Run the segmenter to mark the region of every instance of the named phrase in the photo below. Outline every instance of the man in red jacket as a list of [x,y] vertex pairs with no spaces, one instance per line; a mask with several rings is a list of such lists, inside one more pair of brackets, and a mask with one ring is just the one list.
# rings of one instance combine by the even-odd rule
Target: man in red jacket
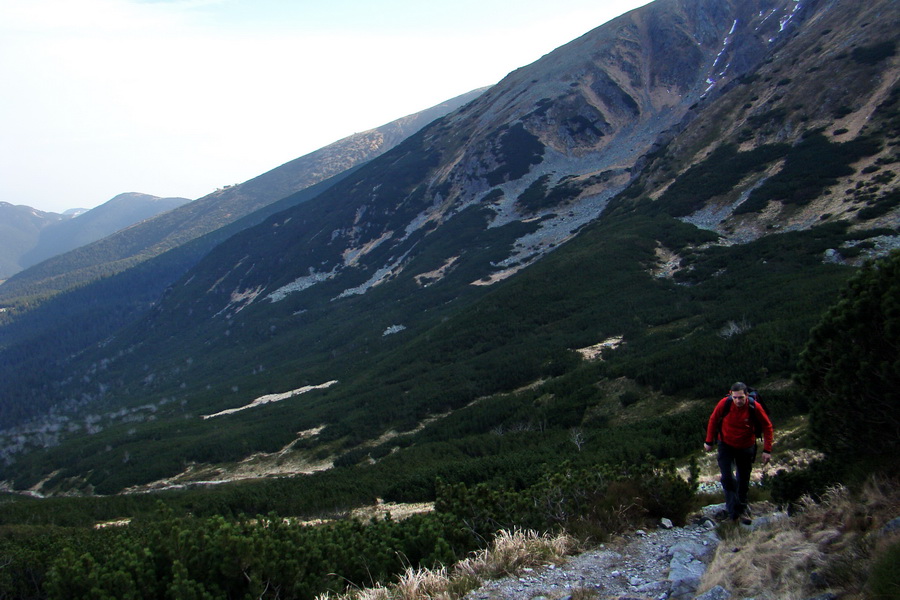
[[730,395],[720,400],[709,419],[704,447],[707,452],[712,451],[714,444],[718,441],[718,463],[721,473],[721,483],[725,493],[726,507],[730,518],[735,521],[740,519],[742,523],[749,524],[747,497],[752,466],[756,456],[756,431],[758,426],[762,432],[763,442],[762,465],[770,462],[774,431],[771,421],[760,404],[750,399],[748,387],[743,382],[738,382],[731,386]]

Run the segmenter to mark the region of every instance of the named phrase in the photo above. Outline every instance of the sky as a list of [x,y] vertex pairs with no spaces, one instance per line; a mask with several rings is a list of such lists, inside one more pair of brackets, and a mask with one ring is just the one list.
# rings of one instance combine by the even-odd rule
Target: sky
[[73,208],[93,208],[126,191],[196,199],[225,186],[239,183],[354,133],[371,129],[483,86],[499,82],[505,75],[648,0],[335,0],[0,0],[0,201],[58,213]]

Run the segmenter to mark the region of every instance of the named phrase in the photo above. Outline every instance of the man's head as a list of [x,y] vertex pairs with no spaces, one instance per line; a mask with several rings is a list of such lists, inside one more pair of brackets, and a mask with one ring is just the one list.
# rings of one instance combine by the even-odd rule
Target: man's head
[[748,401],[747,385],[742,382],[736,382],[731,387],[730,394],[736,406],[741,407]]

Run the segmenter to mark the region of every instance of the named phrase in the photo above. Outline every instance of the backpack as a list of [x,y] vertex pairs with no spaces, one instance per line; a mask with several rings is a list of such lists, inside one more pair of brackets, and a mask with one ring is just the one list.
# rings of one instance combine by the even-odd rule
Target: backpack
[[[771,422],[771,415],[768,409],[759,397],[757,390],[747,387],[748,401],[748,405],[754,424],[755,437],[762,440],[763,434],[763,427],[762,422],[757,416],[757,406],[761,407]],[[723,409],[721,420],[719,422],[719,429],[721,429],[721,423],[730,410],[733,404],[733,400],[729,394]]]

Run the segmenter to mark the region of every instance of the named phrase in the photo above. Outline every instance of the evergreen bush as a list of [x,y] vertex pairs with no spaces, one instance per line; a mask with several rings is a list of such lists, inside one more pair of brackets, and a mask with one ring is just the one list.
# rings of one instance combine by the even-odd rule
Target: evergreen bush
[[811,393],[810,428],[817,446],[832,458],[887,457],[895,452],[900,442],[896,434],[900,427],[900,396],[896,392],[896,375],[900,370],[900,251],[894,251],[889,257],[866,265],[845,287],[838,302],[830,308],[810,334],[810,339],[800,358],[798,380]]

